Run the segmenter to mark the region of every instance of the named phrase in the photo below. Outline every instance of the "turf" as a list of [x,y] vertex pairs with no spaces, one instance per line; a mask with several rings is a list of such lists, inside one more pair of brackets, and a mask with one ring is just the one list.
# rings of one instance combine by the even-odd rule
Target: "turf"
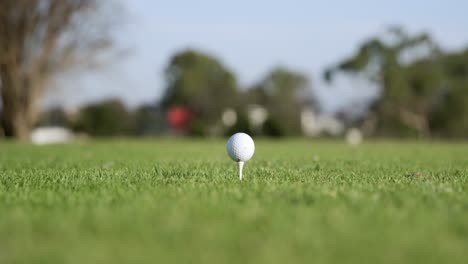
[[244,166],[245,180],[241,183],[237,177],[235,163],[228,159],[223,141],[165,140],[113,141],[94,141],[64,145],[36,146],[11,142],[0,142],[0,263],[305,263],[465,263],[468,258],[468,144],[455,143],[375,142],[353,147],[337,142],[294,140],[283,141],[257,140],[256,156]]

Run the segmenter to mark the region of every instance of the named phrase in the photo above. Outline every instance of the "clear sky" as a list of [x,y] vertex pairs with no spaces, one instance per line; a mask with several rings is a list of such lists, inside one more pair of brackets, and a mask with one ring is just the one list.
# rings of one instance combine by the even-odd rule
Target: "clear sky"
[[113,61],[105,68],[67,78],[60,82],[61,91],[48,98],[49,104],[59,103],[73,105],[109,97],[119,97],[131,106],[157,100],[164,88],[163,70],[171,55],[185,48],[196,48],[217,56],[237,75],[241,84],[246,86],[255,82],[274,66],[283,65],[303,72],[310,77],[313,87],[325,102],[327,109],[333,110],[348,100],[366,93],[358,92],[344,83],[331,87],[325,86],[320,80],[323,69],[355,51],[359,43],[368,37],[383,31],[387,25],[402,25],[411,32],[429,31],[445,49],[458,49],[468,46],[468,1],[406,0],[379,1],[375,0],[352,1],[338,0],[319,1],[295,0],[244,0],[230,1],[212,0],[180,1],[131,0],[122,2],[125,9],[125,21],[117,27],[117,47],[128,51],[127,56]]

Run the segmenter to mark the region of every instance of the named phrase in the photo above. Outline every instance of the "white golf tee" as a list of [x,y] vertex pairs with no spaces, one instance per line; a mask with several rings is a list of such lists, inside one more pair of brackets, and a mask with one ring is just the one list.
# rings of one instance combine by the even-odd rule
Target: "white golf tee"
[[243,178],[243,170],[244,162],[242,161],[238,161],[239,177],[241,181]]

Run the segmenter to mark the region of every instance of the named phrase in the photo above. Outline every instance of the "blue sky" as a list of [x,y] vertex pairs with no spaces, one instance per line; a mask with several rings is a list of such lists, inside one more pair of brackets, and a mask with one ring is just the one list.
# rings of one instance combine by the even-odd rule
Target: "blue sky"
[[237,75],[241,84],[247,86],[259,79],[274,66],[283,65],[307,74],[312,82],[313,88],[325,102],[328,110],[334,110],[345,102],[373,93],[364,88],[360,90],[343,83],[330,87],[325,86],[320,80],[323,69],[352,53],[360,42],[368,37],[382,32],[386,25],[404,25],[410,32],[429,31],[445,49],[458,49],[468,46],[468,1],[404,1],[400,0],[384,1],[336,1],[304,1],[294,0],[284,1],[248,0],[226,1],[214,0],[182,1],[178,0],[168,1],[133,0],[121,2],[126,10],[124,21],[116,27],[117,48],[128,50],[127,56],[113,61],[101,69],[68,76],[59,82],[60,90],[47,98],[49,104],[61,103],[68,105],[75,105],[108,97],[119,97],[131,106],[157,100],[164,89],[163,69],[171,55],[185,48],[196,48],[217,56]]

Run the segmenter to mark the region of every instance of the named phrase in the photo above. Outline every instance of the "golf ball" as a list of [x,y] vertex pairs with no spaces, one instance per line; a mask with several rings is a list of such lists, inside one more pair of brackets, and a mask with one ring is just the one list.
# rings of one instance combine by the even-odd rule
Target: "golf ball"
[[255,149],[254,141],[250,136],[244,133],[236,133],[230,137],[227,143],[227,151],[231,159],[238,162],[240,161],[244,162],[249,160],[253,156]]

